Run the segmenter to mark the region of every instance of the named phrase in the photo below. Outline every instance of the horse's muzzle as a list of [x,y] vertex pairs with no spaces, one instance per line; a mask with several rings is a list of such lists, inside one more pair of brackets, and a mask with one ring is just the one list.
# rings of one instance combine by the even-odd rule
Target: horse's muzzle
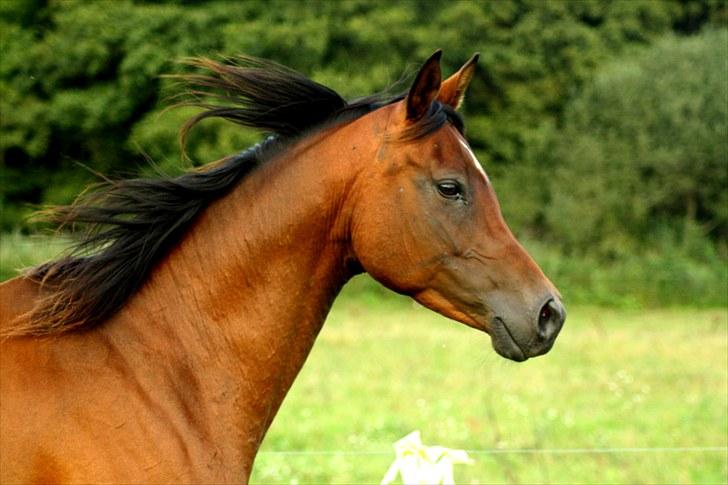
[[538,314],[537,321],[526,325],[527,331],[512,328],[501,317],[494,317],[491,323],[491,336],[494,349],[499,355],[514,361],[521,362],[533,357],[545,354],[552,348],[566,318],[566,312],[564,307],[556,298],[549,298],[547,302],[543,304]]

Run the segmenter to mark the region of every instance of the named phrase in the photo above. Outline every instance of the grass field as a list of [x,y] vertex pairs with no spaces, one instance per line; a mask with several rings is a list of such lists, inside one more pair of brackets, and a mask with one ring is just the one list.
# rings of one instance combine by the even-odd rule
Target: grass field
[[[457,466],[455,478],[458,483],[722,483],[728,482],[728,325],[726,310],[680,310],[616,311],[584,307],[570,308],[568,321],[551,354],[520,364],[507,361],[494,354],[488,337],[400,299],[368,300],[345,293],[337,302],[307,362],[269,432],[255,466],[252,483],[379,483],[394,457],[391,444],[414,429],[421,429],[424,443],[471,450],[510,449],[720,447],[721,451],[637,451],[605,453],[472,454],[475,464]],[[339,454],[295,455],[276,452],[338,450]]]
[[35,264],[48,260],[57,256],[64,250],[69,240],[59,237],[50,237],[46,235],[28,236],[15,233],[2,233],[0,237],[0,282],[17,275],[18,271]]
[[[384,295],[360,277],[347,287],[336,303],[310,357],[273,424],[255,464],[252,483],[378,483],[393,460],[392,443],[415,429],[421,430],[424,443],[471,450],[499,450],[505,453],[470,453],[476,463],[456,468],[456,483],[728,483],[728,312],[724,309],[615,310],[569,305],[568,321],[552,352],[522,364],[507,361],[494,354],[488,336],[433,314],[403,298]],[[62,242],[8,234],[0,236],[0,280],[10,277],[15,269],[45,260],[62,250]],[[507,450],[540,449],[653,448],[649,450],[600,453],[512,453]],[[719,451],[661,451],[654,448],[688,448],[717,446]]]

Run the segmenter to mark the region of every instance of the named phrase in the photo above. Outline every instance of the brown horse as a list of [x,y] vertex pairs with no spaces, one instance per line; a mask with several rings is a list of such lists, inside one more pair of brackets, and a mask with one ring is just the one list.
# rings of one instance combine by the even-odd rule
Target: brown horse
[[496,352],[517,362],[549,351],[566,317],[556,290],[514,238],[502,218],[492,186],[464,138],[461,117],[455,112],[474,73],[477,55],[452,76],[441,82],[439,50],[422,67],[407,93],[397,96],[377,96],[348,104],[333,91],[279,65],[248,58],[227,65],[203,59],[193,62],[209,72],[185,77],[202,112],[182,131],[204,118],[215,116],[275,133],[267,141],[247,151],[174,178],[114,181],[56,213],[63,222],[85,224],[87,229],[76,252],[36,268],[0,286],[2,344],[0,386],[0,482],[82,482],[247,482],[259,444],[308,354],[336,295],[351,276],[365,271],[387,287],[453,319],[490,334]]

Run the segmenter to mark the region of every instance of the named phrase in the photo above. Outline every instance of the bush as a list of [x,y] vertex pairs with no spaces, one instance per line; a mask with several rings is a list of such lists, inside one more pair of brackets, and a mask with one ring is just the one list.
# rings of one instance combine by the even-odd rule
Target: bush
[[728,118],[728,30],[719,29],[684,38],[668,36],[627,60],[608,64],[566,105],[561,126],[554,123],[530,132],[531,150],[525,153],[524,162],[505,172],[495,181],[507,218],[521,236],[546,242],[560,252],[549,251],[542,245],[532,244],[548,275],[557,282],[567,300],[622,306],[647,306],[667,304],[726,305],[728,296]]
[[552,154],[554,165],[545,217],[550,234],[570,249],[615,256],[643,251],[660,244],[660,238],[676,238],[689,245],[697,229],[715,241],[724,241],[728,233],[728,131],[728,30],[715,30],[690,38],[666,38],[631,61],[614,64],[602,71],[567,108],[562,131],[558,134]]
[[524,241],[526,247],[548,276],[558,286],[566,304],[581,304],[627,308],[636,308],[674,306],[703,307],[728,307],[728,266],[715,252],[713,244],[703,238],[694,243],[701,246],[703,257],[697,258],[690,252],[686,252],[681,243],[644,253],[626,254],[609,262],[593,254],[565,255],[553,246],[531,240]]

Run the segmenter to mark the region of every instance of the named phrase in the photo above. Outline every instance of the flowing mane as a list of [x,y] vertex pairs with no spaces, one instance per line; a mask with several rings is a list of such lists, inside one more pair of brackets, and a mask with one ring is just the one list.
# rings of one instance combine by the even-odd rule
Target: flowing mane
[[[240,153],[176,177],[144,178],[121,180],[105,180],[80,197],[71,205],[52,209],[50,220],[81,235],[65,256],[28,270],[27,276],[42,286],[42,297],[25,323],[5,326],[4,336],[44,335],[91,327],[104,321],[117,312],[140,287],[154,266],[177,242],[205,207],[228,192],[257,166],[295,141],[317,130],[354,120],[383,106],[403,99],[405,95],[377,95],[349,102],[329,88],[313,81],[294,71],[272,62],[242,56],[222,63],[202,58],[190,59],[187,63],[207,73],[170,76],[183,82],[187,87],[185,100],[179,104],[196,106],[203,109],[183,126],[180,133],[182,146],[190,129],[206,118],[216,117],[263,131],[269,135],[264,141]],[[451,107],[434,101],[428,114],[400,135],[400,139],[413,140],[433,132],[449,121],[459,130],[463,129],[462,119]]]

